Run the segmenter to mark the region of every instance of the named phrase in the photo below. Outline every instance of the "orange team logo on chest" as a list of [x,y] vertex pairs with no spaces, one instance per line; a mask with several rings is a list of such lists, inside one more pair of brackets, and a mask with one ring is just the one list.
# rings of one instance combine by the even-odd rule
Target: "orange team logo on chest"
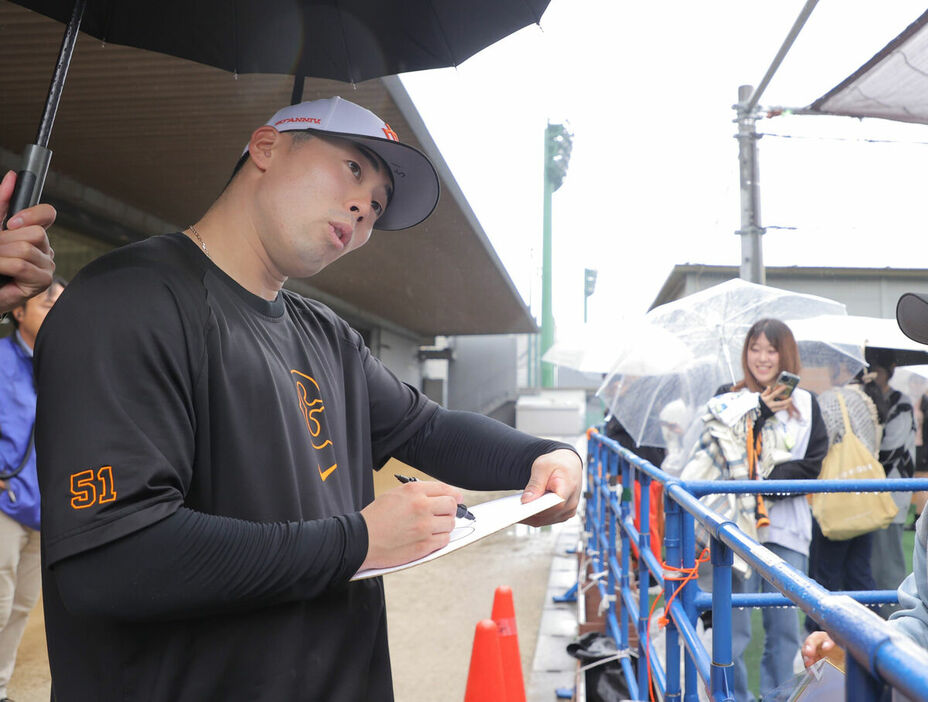
[[[311,446],[318,451],[333,445],[331,440],[323,435],[323,426],[319,419],[325,409],[319,385],[312,377],[295,370],[290,370],[295,382],[301,411],[311,438]],[[321,464],[317,464],[318,473],[323,482],[337,469],[337,463],[333,463],[324,469]]]

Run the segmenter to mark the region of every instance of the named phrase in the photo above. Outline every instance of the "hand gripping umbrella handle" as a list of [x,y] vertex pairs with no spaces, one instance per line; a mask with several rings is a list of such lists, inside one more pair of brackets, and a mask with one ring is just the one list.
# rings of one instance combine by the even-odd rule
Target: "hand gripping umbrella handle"
[[[28,145],[24,151],[23,160],[23,169],[18,172],[17,180],[5,219],[0,226],[0,232],[5,229],[9,218],[24,209],[38,204],[44,185],[52,152],[47,148],[71,59],[76,42],[87,0],[75,0],[71,16],[64,33],[57,63],[52,77],[35,144]],[[9,276],[0,276],[0,287],[9,281]]]
[[15,214],[38,203],[41,197],[52,153],[50,149],[34,144],[29,144],[24,151],[22,170],[18,171],[16,183],[6,218],[3,223],[2,229],[6,229],[6,221]]
[[[38,203],[41,196],[52,153],[49,149],[31,143],[24,150],[23,167],[17,174],[17,179],[6,216],[0,226],[0,236],[7,227],[7,221],[15,214]],[[0,286],[7,284],[10,280],[9,276],[0,275]]]

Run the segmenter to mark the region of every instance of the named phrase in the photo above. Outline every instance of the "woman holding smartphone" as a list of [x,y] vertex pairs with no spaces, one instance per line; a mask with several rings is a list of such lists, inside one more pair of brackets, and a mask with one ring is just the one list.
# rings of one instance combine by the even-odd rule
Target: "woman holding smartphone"
[[[760,477],[767,479],[814,479],[819,475],[828,447],[827,433],[815,395],[797,386],[800,367],[798,346],[790,329],[780,320],[764,319],[755,323],[747,333],[742,352],[743,379],[732,386],[723,386],[717,393],[754,394],[758,396],[757,410],[747,419],[754,422],[747,436],[762,438],[756,460]],[[801,572],[808,573],[808,557],[812,528],[812,515],[804,495],[771,496],[762,497],[769,523],[758,521],[758,539],[766,547]],[[795,608],[768,608],[761,608],[765,635],[760,675],[760,692],[762,697],[792,677],[794,660],[801,646],[798,612]],[[751,609],[734,609],[733,616],[734,689],[736,702],[749,702],[755,698],[747,689],[747,677],[743,655],[751,639]],[[755,572],[745,579],[733,570],[733,592],[777,592],[774,588]]]

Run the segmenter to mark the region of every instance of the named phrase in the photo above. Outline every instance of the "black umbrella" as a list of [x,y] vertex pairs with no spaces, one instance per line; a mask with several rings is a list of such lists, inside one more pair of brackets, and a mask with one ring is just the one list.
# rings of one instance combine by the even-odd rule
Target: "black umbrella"
[[50,159],[49,139],[78,30],[108,43],[121,44],[176,56],[239,73],[274,73],[295,75],[293,102],[301,100],[303,77],[327,78],[353,83],[397,73],[457,65],[490,44],[523,27],[539,22],[550,0],[268,0],[164,0],[145,2],[138,0],[12,0],[17,4],[68,24],[35,144],[27,146],[9,214],[38,203]]

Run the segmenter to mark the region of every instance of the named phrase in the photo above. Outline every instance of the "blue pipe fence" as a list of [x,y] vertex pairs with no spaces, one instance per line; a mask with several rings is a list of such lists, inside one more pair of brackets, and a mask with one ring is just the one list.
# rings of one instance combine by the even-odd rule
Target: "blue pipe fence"
[[[712,493],[789,493],[928,490],[928,479],[841,481],[680,481],[594,430],[590,430],[588,447],[583,554],[593,571],[584,588],[598,588],[606,631],[618,644],[620,664],[633,700],[649,700],[649,681],[665,700],[697,701],[699,684],[713,701],[733,700],[732,607],[796,606],[819,622],[848,653],[846,660],[846,701],[852,702],[878,701],[886,682],[911,700],[928,701],[928,653],[862,604],[897,603],[896,591],[831,592],[795,569],[740,530],[736,524],[701,505],[698,498]],[[648,572],[663,589],[666,624],[665,660],[661,662],[647,632],[651,615]],[[665,534],[663,563],[651,548],[649,489],[653,479],[664,485]],[[776,593],[732,593],[731,582],[733,558],[737,554],[780,592]],[[702,592],[694,578],[684,578],[681,573],[693,573],[697,565],[696,522],[709,531],[713,592]],[[712,609],[712,651],[708,651],[697,635],[696,624],[700,612]],[[639,531],[633,520],[633,484],[640,484]],[[628,655],[630,627],[638,634],[637,665]],[[638,546],[633,583],[632,544]],[[680,664],[681,642],[685,653],[682,672]]]

